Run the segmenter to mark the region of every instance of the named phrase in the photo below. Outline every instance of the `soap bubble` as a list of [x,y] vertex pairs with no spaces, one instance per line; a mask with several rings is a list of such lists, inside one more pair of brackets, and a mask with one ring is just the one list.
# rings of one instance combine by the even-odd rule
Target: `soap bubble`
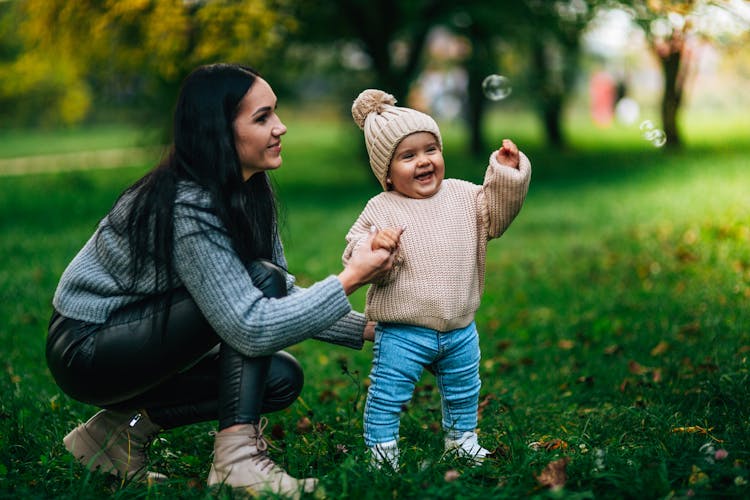
[[494,101],[501,100],[509,96],[512,90],[509,79],[501,75],[493,74],[485,78],[482,83],[482,88],[485,96],[489,99]]
[[651,120],[644,120],[639,127],[642,133],[642,135],[646,140],[650,142],[656,147],[661,147],[665,145],[667,141],[667,137],[665,132],[658,128],[656,128]]
[[667,137],[665,132],[659,129],[653,131],[651,136],[647,139],[656,147],[662,147],[667,141]]
[[650,120],[644,120],[640,125],[640,130],[643,132],[651,131],[655,128],[653,122]]

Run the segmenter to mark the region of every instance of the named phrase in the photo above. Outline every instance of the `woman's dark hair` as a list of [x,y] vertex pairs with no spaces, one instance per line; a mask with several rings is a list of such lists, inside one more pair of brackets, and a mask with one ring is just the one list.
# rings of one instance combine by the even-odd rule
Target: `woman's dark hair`
[[267,175],[262,171],[244,181],[234,141],[233,124],[240,102],[259,76],[258,72],[249,67],[232,64],[212,64],[197,68],[183,81],[176,104],[173,127],[173,143],[168,155],[158,166],[127,189],[118,201],[133,196],[128,210],[119,218],[112,213],[108,218],[109,229],[128,236],[130,254],[130,283],[120,283],[124,290],[132,290],[145,264],[152,259],[156,275],[156,286],[174,283],[173,264],[174,213],[178,182],[184,180],[195,182],[209,192],[213,203],[212,210],[222,223],[234,249],[245,265],[258,258],[272,258],[277,219],[275,198]]

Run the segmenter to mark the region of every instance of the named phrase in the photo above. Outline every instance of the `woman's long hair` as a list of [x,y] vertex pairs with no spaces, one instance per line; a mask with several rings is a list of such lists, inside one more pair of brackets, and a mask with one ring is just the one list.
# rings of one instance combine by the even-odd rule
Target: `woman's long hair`
[[129,282],[120,282],[123,291],[133,290],[146,264],[152,260],[156,277],[155,288],[171,288],[175,282],[173,260],[175,200],[179,180],[194,181],[210,193],[213,205],[211,209],[221,222],[234,249],[245,265],[258,258],[272,258],[277,219],[275,198],[266,172],[257,173],[245,182],[234,142],[233,124],[241,101],[259,75],[253,68],[230,64],[212,64],[195,69],[182,83],[174,114],[173,141],[169,154],[158,166],[127,189],[120,197],[116,205],[125,198],[132,198],[121,215],[114,211],[108,217],[106,228],[127,236],[130,256]]

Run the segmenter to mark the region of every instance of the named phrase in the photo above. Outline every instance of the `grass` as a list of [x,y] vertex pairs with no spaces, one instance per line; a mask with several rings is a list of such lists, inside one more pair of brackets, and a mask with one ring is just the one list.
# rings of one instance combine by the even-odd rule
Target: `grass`
[[0,129],[0,159],[36,155],[73,153],[81,151],[91,151],[126,148],[150,144],[159,139],[159,129],[148,130],[120,124],[112,124],[93,127],[74,127],[48,130],[42,129],[36,130]]
[[[290,348],[306,369],[306,385],[299,401],[285,411],[270,416],[276,460],[294,474],[319,476],[328,498],[519,498],[616,498],[747,497],[750,493],[750,385],[748,380],[750,273],[750,154],[745,127],[677,153],[653,149],[627,130],[578,129],[573,139],[576,150],[562,153],[543,150],[538,132],[529,126],[509,135],[517,123],[499,118],[490,131],[492,137],[511,135],[532,158],[534,173],[525,208],[506,234],[489,246],[485,295],[477,317],[483,351],[480,433],[483,444],[496,451],[496,458],[477,468],[441,458],[440,403],[433,377],[425,374],[402,418],[402,471],[398,475],[368,470],[361,436],[362,414],[371,347],[357,352],[312,341]],[[214,422],[166,432],[152,448],[153,465],[171,477],[167,484],[151,487],[113,483],[101,475],[86,473],[65,451],[60,441],[70,428],[95,411],[60,394],[47,372],[43,356],[46,324],[57,279],[122,188],[146,171],[147,166],[0,178],[0,341],[4,347],[0,381],[0,497],[93,498],[231,498],[231,493],[205,490]],[[290,266],[301,284],[309,284],[339,269],[344,234],[368,197],[378,191],[361,152],[361,136],[351,126],[300,121],[290,124],[283,168],[274,175],[285,215],[283,233]],[[462,155],[462,132],[445,126],[448,175],[481,183],[485,159],[473,160]],[[548,465],[567,457],[567,481],[562,489],[549,489],[540,482]],[[87,143],[85,133],[70,134],[71,147]],[[363,308],[364,290],[351,297],[356,308]],[[0,157],[14,156],[6,142],[0,141]],[[691,128],[688,137],[710,137]],[[724,460],[707,451],[727,450]]]

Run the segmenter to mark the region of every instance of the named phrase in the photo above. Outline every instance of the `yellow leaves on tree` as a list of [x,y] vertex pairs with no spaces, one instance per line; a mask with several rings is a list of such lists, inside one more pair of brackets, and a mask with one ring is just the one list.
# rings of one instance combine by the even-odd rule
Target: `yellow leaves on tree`
[[[0,76],[0,95],[11,93],[19,97],[39,86],[56,84],[54,91],[46,89],[60,115],[70,123],[84,117],[91,100],[86,86],[93,76],[118,81],[136,78],[143,82],[152,78],[166,82],[178,82],[197,65],[220,61],[240,62],[260,68],[273,57],[275,49],[283,43],[285,35],[296,27],[288,0],[110,0],[103,1],[87,0],[23,0],[18,3],[20,20],[17,33],[25,48],[16,64],[28,66],[28,62],[35,61],[31,75],[42,75],[51,81],[44,82],[39,78],[24,79],[25,88],[14,87],[10,76]],[[50,71],[66,77],[65,82],[58,82]],[[12,74],[21,74],[20,67]]]

